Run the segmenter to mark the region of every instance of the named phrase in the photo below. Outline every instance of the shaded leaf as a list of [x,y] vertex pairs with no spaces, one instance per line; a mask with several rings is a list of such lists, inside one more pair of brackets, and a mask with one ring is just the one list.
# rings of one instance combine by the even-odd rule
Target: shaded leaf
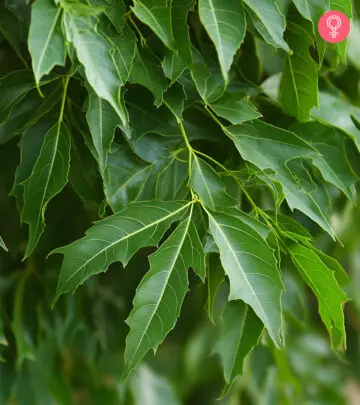
[[50,200],[63,189],[67,181],[70,163],[70,135],[66,127],[59,122],[50,128],[46,134],[40,153],[33,168],[31,176],[24,182],[24,205],[22,213],[22,220],[29,225],[29,240],[25,254],[25,258],[29,256],[35,248],[44,230],[44,219],[46,208]]
[[8,249],[7,246],[6,246],[4,241],[3,240],[1,236],[0,237],[0,247],[6,251],[7,253]]
[[220,354],[223,365],[225,378],[227,387],[224,389],[228,390],[233,382],[235,377],[243,373],[243,366],[245,358],[249,355],[255,345],[259,342],[263,329],[262,323],[249,306],[240,301],[233,301],[228,302],[222,315],[223,322],[221,338],[216,345],[215,350]]

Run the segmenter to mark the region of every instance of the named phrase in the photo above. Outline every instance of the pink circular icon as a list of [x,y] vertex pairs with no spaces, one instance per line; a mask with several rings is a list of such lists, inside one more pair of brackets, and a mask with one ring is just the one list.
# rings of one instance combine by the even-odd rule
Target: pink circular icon
[[326,41],[332,43],[337,43],[345,40],[348,35],[350,31],[350,22],[346,15],[336,10],[332,10],[327,12],[323,14],[318,23],[318,30],[322,38]]

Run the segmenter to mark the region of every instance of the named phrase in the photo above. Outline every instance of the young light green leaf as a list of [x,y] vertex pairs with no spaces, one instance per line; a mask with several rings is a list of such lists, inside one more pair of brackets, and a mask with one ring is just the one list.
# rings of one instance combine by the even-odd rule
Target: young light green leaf
[[318,299],[320,315],[328,331],[331,338],[332,346],[337,350],[344,350],[346,347],[346,335],[344,321],[343,307],[347,300],[347,296],[341,289],[336,280],[334,273],[321,259],[314,251],[306,247],[300,245],[296,245],[290,248],[291,255],[295,264],[306,282],[311,288]]
[[25,254],[25,259],[33,252],[44,230],[44,219],[46,208],[51,199],[63,189],[67,182],[70,163],[70,148],[71,144],[70,135],[66,127],[63,124],[57,123],[48,130],[46,135],[38,157],[33,168],[31,176],[24,182],[24,205],[22,213],[22,220],[29,224],[29,240]]
[[110,264],[119,261],[125,266],[133,255],[142,247],[156,245],[171,224],[182,217],[191,203],[187,202],[162,202],[144,202],[124,204],[123,209],[113,215],[95,223],[87,232],[85,236],[69,245],[56,249],[51,253],[62,253],[64,257],[56,293],[55,302],[61,294],[68,292],[74,292],[76,288],[91,276],[107,270]]
[[142,364],[136,371],[132,377],[131,377],[129,385],[134,399],[134,405],[182,405],[174,388],[168,380],[162,376],[158,375],[148,367]]
[[114,137],[116,127],[120,123],[117,114],[108,102],[102,99],[94,92],[90,89],[89,96],[87,114],[86,116],[93,142],[96,151],[100,172],[103,176],[106,166],[108,153]]
[[230,280],[230,291],[229,300],[241,300],[250,305],[267,329],[272,339],[277,346],[282,346],[281,296],[283,290],[283,286],[276,262],[274,252],[260,234],[252,227],[236,215],[236,209],[226,209],[226,212],[212,212],[207,210],[211,232],[220,251],[220,256],[223,267]]
[[134,0],[134,5],[131,9],[138,18],[152,29],[155,33],[170,50],[175,50],[175,43],[172,31],[171,16],[171,3],[167,0]]
[[234,56],[244,39],[246,28],[245,12],[241,2],[237,0],[228,0],[225,2],[221,0],[199,0],[199,16],[207,32],[214,43],[216,48],[222,72],[225,82],[228,82],[228,73],[232,64]]
[[[320,92],[319,95],[319,108],[314,108],[311,112],[311,116],[326,124],[330,124],[344,131],[351,136],[360,151],[360,131],[354,123],[351,115],[356,115],[360,116],[360,108],[359,108],[348,103],[344,100],[328,93]],[[335,110],[337,114],[333,114]]]
[[219,353],[221,357],[223,365],[225,378],[227,386],[224,391],[228,391],[236,376],[241,375],[243,371],[243,366],[245,358],[249,355],[255,345],[257,345],[263,331],[263,326],[261,322],[250,307],[241,301],[232,301],[227,303],[222,317],[223,321],[222,332],[220,339],[214,350]]
[[313,157],[313,164],[318,167],[326,180],[342,190],[347,197],[354,200],[356,196],[354,185],[355,185],[356,177],[346,157],[345,142],[345,134],[336,128],[327,126],[317,122],[309,122],[296,125],[292,128],[295,133],[316,149],[320,153]]
[[287,55],[286,60],[281,79],[279,91],[279,98],[286,112],[301,121],[309,120],[311,108],[318,105],[318,66],[312,58],[308,49],[313,45],[313,39],[311,33],[311,24],[299,16],[297,22],[287,21],[287,27],[286,38],[289,45],[293,51],[293,55]]
[[120,96],[120,88],[122,84],[114,59],[111,55],[111,51],[113,47],[112,43],[108,40],[96,29],[97,25],[97,21],[95,17],[79,15],[70,8],[64,14],[64,23],[67,40],[73,44],[76,50],[78,59],[84,67],[87,79],[98,96],[109,102],[120,118],[124,128],[127,127],[128,119],[126,111]]
[[278,7],[276,2],[272,0],[264,0],[260,2],[256,0],[244,0],[244,2],[248,7],[249,14],[256,28],[259,32],[269,44],[283,49],[287,52],[290,51],[289,47],[285,41],[283,35],[285,28],[285,19]]
[[204,253],[197,250],[195,256],[193,250],[195,246],[189,233],[192,214],[192,210],[189,216],[181,222],[171,235],[154,254],[149,257],[150,269],[138,286],[133,305],[133,309],[126,322],[131,328],[126,340],[125,357],[125,368],[124,379],[133,370],[150,349],[156,350],[166,336],[174,327],[179,316],[183,300],[188,289],[188,280],[187,271],[189,267],[195,267],[204,263]]
[[259,118],[262,116],[252,105],[246,98],[243,93],[231,92],[225,92],[220,98],[213,102],[209,104],[212,110],[218,115],[228,120],[233,124],[240,124],[247,121]]
[[334,237],[334,232],[330,224],[328,216],[328,198],[327,193],[323,186],[312,177],[310,173],[305,167],[301,158],[311,158],[316,155],[316,151],[306,142],[293,133],[270,125],[260,121],[255,121],[252,123],[245,123],[241,125],[231,126],[225,129],[225,133],[234,141],[239,152],[244,159],[254,164],[262,170],[269,169],[273,171],[273,179],[281,183],[286,198],[291,209],[297,208],[316,222],[332,236]]
[[6,245],[1,236],[0,237],[0,247],[6,251],[7,253],[8,249]]
[[163,98],[163,94],[167,87],[167,83],[162,70],[160,63],[156,57],[151,53],[147,50],[143,48],[138,48],[136,54],[132,67],[131,72],[129,79],[130,82],[139,84],[145,87],[151,91],[154,95],[155,99],[155,105],[158,106],[162,104]]
[[55,65],[65,65],[66,50],[65,49],[65,41],[61,29],[60,18],[62,10],[61,7],[56,7],[52,0],[38,0],[32,5],[31,20],[28,42],[29,49],[32,59],[32,65],[36,82],[39,83],[42,76],[49,73]]

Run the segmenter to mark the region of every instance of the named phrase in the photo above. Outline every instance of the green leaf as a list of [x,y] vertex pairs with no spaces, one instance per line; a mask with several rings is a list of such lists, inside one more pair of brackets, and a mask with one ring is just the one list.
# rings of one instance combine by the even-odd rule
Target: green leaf
[[154,95],[155,99],[155,105],[158,106],[162,104],[163,98],[163,94],[167,87],[167,83],[162,70],[159,60],[152,53],[147,50],[143,48],[138,48],[134,61],[132,66],[131,73],[129,80],[132,83],[136,83],[141,85],[145,87],[151,91]]
[[298,209],[308,216],[317,223],[332,236],[334,235],[328,216],[328,198],[326,190],[311,175],[304,165],[302,159],[306,157],[311,159],[316,155],[316,151],[307,143],[293,133],[270,125],[260,121],[256,121],[251,124],[247,123],[226,128],[225,131],[234,142],[242,158],[254,164],[262,170],[271,169],[273,172],[272,178],[276,181],[281,183],[287,201],[291,209]]
[[171,5],[171,21],[173,34],[177,47],[177,53],[182,61],[188,66],[190,66],[192,62],[191,44],[188,24],[187,23],[187,19],[189,11],[194,9],[195,4],[195,0],[172,0]]
[[193,190],[199,197],[202,203],[211,210],[222,209],[223,207],[236,205],[236,201],[231,198],[225,191],[225,186],[220,177],[212,167],[198,156],[194,155],[191,171],[190,185]]
[[24,183],[24,205],[21,219],[29,225],[29,240],[25,254],[25,258],[29,256],[35,248],[44,230],[44,219],[46,208],[50,200],[63,189],[66,184],[70,165],[70,148],[71,144],[70,135],[67,129],[64,125],[57,123],[50,128],[46,134],[40,153],[35,164],[31,175]]
[[[78,15],[74,10],[70,9],[64,13],[64,23],[67,40],[73,44],[76,50],[78,59],[84,67],[87,80],[98,96],[109,102],[118,115],[121,120],[123,127],[127,127],[128,122],[128,118],[120,96],[120,87],[125,83],[122,83],[114,58],[110,53],[113,47],[112,43],[108,40],[96,29],[97,25],[97,20],[93,17],[89,17]],[[88,12],[92,11],[90,7]]]
[[191,203],[187,202],[162,202],[142,202],[125,204],[122,210],[113,215],[98,222],[88,230],[85,236],[69,245],[57,249],[51,253],[62,253],[64,257],[56,293],[55,302],[61,294],[68,292],[74,292],[78,286],[91,276],[107,270],[110,264],[119,261],[125,266],[133,255],[142,247],[156,245],[168,227],[175,221],[181,218]]
[[[319,92],[319,108],[314,108],[311,112],[311,116],[326,124],[330,124],[344,131],[351,136],[360,152],[360,131],[354,123],[351,115],[356,115],[360,116],[360,108],[354,106],[348,103],[344,100],[340,98],[324,92]],[[336,111],[336,114],[333,112]]]
[[224,389],[228,391],[236,376],[241,375],[243,371],[244,360],[258,343],[263,330],[263,326],[261,322],[249,306],[240,301],[227,302],[222,318],[223,319],[222,334],[215,348],[221,357],[223,365],[225,378],[227,387]]
[[1,236],[0,237],[0,247],[6,251],[7,253],[8,249],[7,246],[6,246],[4,241],[3,240]]
[[185,62],[181,59],[179,55],[173,52],[169,51],[167,51],[165,55],[165,57],[162,63],[162,66],[165,76],[171,80],[171,84],[177,81],[179,77],[184,71],[187,67]]
[[177,82],[170,86],[164,95],[164,102],[168,108],[172,111],[178,121],[182,121],[182,116],[184,109],[185,93],[182,85]]
[[295,133],[316,149],[320,153],[313,157],[313,164],[318,167],[326,180],[342,190],[349,199],[355,200],[356,196],[355,185],[356,177],[346,157],[345,142],[345,135],[336,128],[323,125],[317,122],[307,122],[309,123],[298,124],[292,128]]
[[130,379],[130,388],[134,398],[134,405],[142,405],[146,403],[148,405],[180,405],[181,403],[174,388],[168,380],[162,376],[158,375],[148,367],[144,365],[141,365]]
[[194,48],[192,49],[193,59],[193,63],[191,67],[191,74],[192,78],[201,97],[204,101],[206,103],[214,101],[220,97],[224,93],[226,85],[225,81],[220,72],[216,68],[210,69],[205,62],[205,61],[201,54]]
[[57,8],[52,0],[38,0],[32,5],[31,21],[28,41],[29,49],[32,59],[32,66],[36,82],[39,83],[42,76],[49,73],[55,65],[59,65],[64,66],[66,54],[65,47],[65,43],[60,24],[60,18],[62,10],[60,7]]
[[171,21],[171,3],[167,0],[134,0],[134,7],[131,8],[134,13],[138,18],[152,29],[155,33],[170,50],[175,50],[175,44],[172,32]]
[[255,27],[267,43],[276,47],[281,48],[288,52],[290,51],[289,47],[283,38],[283,34],[285,30],[285,19],[274,0],[263,0],[261,3],[256,0],[244,0],[244,3],[248,6],[248,10]]
[[104,8],[106,16],[107,16],[115,28],[121,34],[125,26],[125,18],[126,8],[122,0],[95,0],[94,2],[95,4]]
[[[207,309],[208,315],[212,323],[215,324],[215,305],[216,301],[217,293],[221,285],[225,280],[225,274],[218,255],[208,254],[207,257],[208,261],[207,266],[207,284],[208,296],[206,305]],[[215,244],[214,240],[211,237],[211,243]],[[206,251],[206,245],[205,248]]]
[[314,41],[310,32],[309,24],[306,20],[298,18],[295,22],[288,21],[287,26],[286,38],[289,45],[293,51],[293,55],[287,55],[284,69],[283,70],[279,91],[279,98],[286,112],[301,121],[309,120],[311,108],[318,105],[318,66],[311,56],[309,50]]
[[222,72],[225,82],[228,82],[228,73],[232,64],[234,56],[244,39],[246,28],[245,12],[241,2],[237,0],[228,0],[225,2],[221,0],[199,0],[199,16],[207,32],[214,43],[216,48]]
[[240,124],[247,121],[256,119],[262,116],[252,105],[246,98],[243,93],[229,92],[225,92],[220,98],[213,102],[209,104],[212,110],[218,115],[228,120],[233,124]]
[[22,100],[31,89],[35,87],[35,84],[33,80],[33,73],[29,70],[20,70],[14,71],[0,79],[0,90],[1,94],[0,103],[0,125],[4,122],[11,112],[14,106]]
[[290,248],[291,255],[295,264],[306,282],[311,288],[318,299],[319,307],[319,312],[324,323],[331,337],[332,346],[337,350],[342,350],[346,348],[346,336],[344,322],[343,306],[347,299],[346,294],[342,291],[337,282],[334,273],[321,259],[314,251],[306,247],[300,245],[296,245]]
[[179,316],[183,300],[188,289],[188,280],[187,271],[189,267],[195,267],[204,263],[204,253],[197,250],[195,255],[193,251],[195,247],[189,229],[192,217],[192,210],[187,218],[181,222],[172,234],[160,247],[156,252],[149,257],[150,269],[139,285],[133,303],[133,309],[126,322],[131,328],[126,340],[125,357],[125,366],[124,379],[132,371],[150,349],[155,352],[166,336],[174,327]]
[[116,113],[109,103],[97,96],[94,92],[90,90],[89,95],[87,114],[86,116],[95,149],[100,170],[100,172],[103,176],[106,167],[109,150],[114,137],[116,127],[120,123]]
[[[350,20],[352,16],[352,5],[350,0],[330,0],[330,9],[339,11],[346,15]],[[342,63],[344,64],[346,63],[347,47],[347,39],[344,39],[346,40],[336,43],[336,49]]]
[[226,212],[211,212],[207,210],[211,232],[220,251],[220,256],[223,267],[230,280],[230,291],[229,300],[241,300],[250,305],[257,315],[263,322],[276,346],[282,346],[281,303],[281,297],[283,286],[276,262],[274,252],[260,234],[251,226],[236,215],[237,209],[226,209]]

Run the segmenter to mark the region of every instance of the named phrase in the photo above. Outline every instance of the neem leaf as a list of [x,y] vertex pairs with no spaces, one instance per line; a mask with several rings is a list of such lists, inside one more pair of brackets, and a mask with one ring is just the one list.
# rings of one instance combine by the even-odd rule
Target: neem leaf
[[125,378],[136,366],[150,349],[156,350],[166,336],[174,327],[179,316],[183,300],[188,289],[188,280],[187,271],[189,267],[196,267],[204,263],[204,252],[197,251],[195,256],[193,250],[195,246],[192,240],[193,233],[189,233],[190,225],[192,218],[191,211],[188,217],[182,221],[171,235],[160,247],[156,252],[149,257],[150,269],[137,288],[132,312],[126,322],[131,328],[126,340],[125,359]]
[[226,212],[213,212],[206,210],[209,217],[210,230],[220,251],[220,256],[223,267],[230,280],[230,291],[229,300],[242,300],[250,306],[265,325],[272,339],[277,346],[282,346],[281,298],[283,286],[273,251],[256,229],[236,215],[237,209],[226,208]]
[[44,230],[44,219],[46,207],[51,199],[63,189],[67,182],[70,163],[70,148],[71,144],[70,135],[66,127],[63,124],[57,123],[48,130],[46,135],[39,155],[34,166],[31,176],[24,182],[24,205],[22,213],[22,220],[29,224],[29,239],[27,248],[25,254],[25,258],[29,256],[35,248]]
[[346,335],[344,321],[343,306],[348,299],[345,293],[343,292],[338,284],[334,273],[314,251],[306,247],[300,245],[296,245],[290,248],[291,255],[295,264],[306,282],[311,288],[318,299],[320,315],[328,331],[331,338],[332,346],[337,350],[343,350],[346,346]]
[[288,21],[287,26],[286,38],[289,45],[293,51],[293,55],[287,55],[284,69],[283,70],[279,91],[279,98],[286,112],[295,117],[300,121],[305,121],[310,119],[310,111],[313,107],[318,105],[318,66],[311,56],[309,50],[310,46],[314,44],[312,36],[309,32],[311,30],[310,23],[303,19],[299,18],[296,22]]
[[252,123],[245,123],[241,125],[236,125],[225,128],[225,132],[234,141],[237,148],[243,159],[251,162],[262,170],[271,169],[275,180],[281,183],[286,198],[289,205],[292,209],[296,208],[304,213],[316,222],[332,236],[334,235],[328,216],[328,197],[326,191],[322,188],[320,182],[316,183],[315,180],[304,166],[302,158],[307,158],[311,160],[316,152],[309,144],[293,133],[270,125],[260,121],[255,121]]
[[[122,84],[114,59],[111,55],[112,43],[108,40],[96,29],[97,25],[96,17],[80,15],[71,8],[64,13],[64,23],[67,40],[73,43],[77,53],[77,57],[84,67],[87,79],[98,96],[109,102],[116,112],[121,120],[123,127],[127,127],[128,119],[127,114],[120,98],[120,88]],[[93,11],[90,6],[89,12]]]
[[233,301],[228,302],[222,315],[223,322],[221,338],[216,345],[215,349],[220,355],[222,360],[226,382],[229,389],[236,376],[241,375],[243,371],[243,366],[245,358],[259,341],[263,330],[263,326],[261,322],[250,307],[241,301]]
[[240,45],[244,39],[246,28],[245,12],[241,1],[235,0],[228,0],[225,2],[221,0],[199,0],[199,12],[200,18],[205,28],[215,45],[217,52],[222,72],[225,82],[228,82],[228,73],[232,64],[234,56]]
[[280,11],[275,1],[273,0],[263,0],[260,2],[256,0],[244,0],[244,3],[248,6],[250,17],[251,17],[255,27],[262,36],[264,37],[265,41],[272,45],[283,49],[287,52],[290,51],[289,47],[283,38],[283,34],[285,30],[285,25],[286,25],[284,16]]
[[30,52],[32,59],[32,66],[37,84],[43,75],[48,74],[55,65],[64,65],[66,56],[65,41],[61,29],[60,18],[62,10],[60,7],[56,7],[52,0],[38,0],[32,5],[31,20],[28,42]]
[[225,92],[220,98],[213,102],[209,104],[212,110],[218,115],[228,120],[233,124],[240,124],[246,121],[253,120],[261,117],[262,115],[255,108],[247,99],[242,93],[232,92]]
[[169,49],[171,50],[175,49],[175,44],[171,24],[171,1],[167,0],[134,0],[134,5],[132,10],[137,17],[143,22],[150,27]]
[[113,215],[95,223],[87,232],[85,236],[69,245],[57,249],[52,253],[62,253],[64,257],[56,293],[55,302],[61,294],[68,292],[74,292],[78,286],[91,276],[107,270],[110,264],[119,261],[125,266],[133,255],[142,247],[156,245],[159,241],[168,227],[175,221],[181,218],[191,203],[187,202],[153,202],[124,203],[123,209]]
[[100,170],[100,172],[103,176],[106,166],[108,153],[115,134],[115,130],[119,122],[117,114],[108,102],[102,99],[94,92],[90,89],[89,95],[87,115],[86,116],[93,142],[96,152]]
[[296,125],[292,128],[295,133],[316,149],[320,153],[313,157],[313,162],[320,170],[325,179],[343,191],[346,196],[350,199],[355,199],[355,186],[356,177],[346,157],[345,143],[346,135],[341,131],[336,128],[327,126],[317,122],[309,122]]

